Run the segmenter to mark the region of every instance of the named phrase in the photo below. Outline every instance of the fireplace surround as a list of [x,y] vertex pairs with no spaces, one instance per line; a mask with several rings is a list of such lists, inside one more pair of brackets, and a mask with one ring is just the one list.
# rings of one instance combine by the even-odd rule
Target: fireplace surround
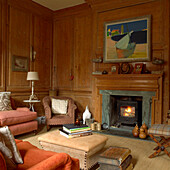
[[[135,96],[142,98],[142,109],[140,108],[142,110],[141,117],[142,120],[141,121],[139,124],[140,125],[144,123],[149,127],[151,126],[151,122],[152,102],[152,97],[156,96],[155,95],[155,92],[145,91],[138,91],[112,90],[100,90],[100,94],[102,94],[102,123],[108,123],[106,124],[110,127],[114,125],[114,121],[112,118],[115,111],[116,113],[116,109],[114,106],[112,96],[121,96],[126,97],[124,96],[131,97],[137,97]],[[136,118],[135,120],[134,118],[134,122],[132,124],[138,123]],[[136,105],[136,107],[138,107],[137,104]],[[132,105],[132,103],[131,102],[131,107]],[[136,103],[134,102],[136,101],[134,101],[132,102]],[[135,106],[135,104],[134,104],[133,106]],[[119,99],[118,102],[120,101]],[[135,121],[136,119],[136,123]]]
[[[124,96],[137,96],[142,98],[142,122],[145,122],[149,127],[153,124],[160,124],[164,121],[162,119],[163,111],[162,104],[163,82],[163,75],[161,74],[110,74],[106,75],[93,75],[94,79],[93,88],[93,98],[92,98],[94,110],[93,115],[95,120],[101,123],[102,123],[107,120],[107,122],[110,114],[108,108],[108,104],[110,104],[110,95],[113,96],[117,95]],[[101,113],[106,110],[107,114],[103,114]],[[104,99],[105,104],[104,106],[103,101]],[[149,110],[150,107],[150,112]],[[145,116],[148,115],[150,116]]]

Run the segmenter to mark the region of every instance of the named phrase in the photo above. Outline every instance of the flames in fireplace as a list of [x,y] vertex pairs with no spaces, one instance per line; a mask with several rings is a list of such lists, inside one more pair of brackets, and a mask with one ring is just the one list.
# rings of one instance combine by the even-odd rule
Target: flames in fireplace
[[121,106],[120,108],[120,112],[121,116],[128,117],[135,117],[135,107],[127,106]]

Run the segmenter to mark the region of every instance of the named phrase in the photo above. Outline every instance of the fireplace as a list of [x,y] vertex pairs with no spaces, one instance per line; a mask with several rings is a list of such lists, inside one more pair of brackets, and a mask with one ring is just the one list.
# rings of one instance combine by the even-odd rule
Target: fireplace
[[[111,90],[100,90],[100,94],[102,94],[102,124],[106,123],[110,129],[115,128],[113,129],[117,128],[122,129],[120,128],[132,130],[137,123],[139,127],[140,126],[144,123],[146,124],[148,128],[151,126],[151,114],[152,102],[152,98],[155,94],[154,92],[142,91],[131,91]],[[130,109],[128,108],[131,107],[132,112],[128,113]]]
[[121,125],[135,126],[135,124],[141,125],[141,117],[142,113],[141,102],[139,101],[132,101],[132,98],[131,98],[127,100],[117,100],[117,110],[118,118],[117,122]]

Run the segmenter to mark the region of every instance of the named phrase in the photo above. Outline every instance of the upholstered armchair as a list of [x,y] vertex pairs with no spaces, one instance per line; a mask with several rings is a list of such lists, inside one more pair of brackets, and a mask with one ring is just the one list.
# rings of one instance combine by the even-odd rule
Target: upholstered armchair
[[[42,102],[44,107],[46,120],[47,130],[49,130],[51,125],[56,125],[71,124],[75,122],[75,111],[77,107],[74,103],[73,99],[69,97],[53,96],[47,96],[43,98]],[[68,102],[67,109],[66,113],[65,114],[61,113],[54,114],[52,110],[52,100],[53,100],[56,99],[60,101],[66,101]]]

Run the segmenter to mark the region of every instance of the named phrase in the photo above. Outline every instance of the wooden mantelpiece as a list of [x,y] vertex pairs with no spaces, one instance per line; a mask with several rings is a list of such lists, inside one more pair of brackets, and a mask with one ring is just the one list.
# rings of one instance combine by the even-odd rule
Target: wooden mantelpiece
[[94,113],[94,117],[96,121],[102,122],[102,96],[99,92],[99,90],[117,90],[136,91],[154,91],[156,95],[152,97],[152,103],[151,120],[151,124],[160,123],[162,123],[162,89],[163,75],[161,74],[114,74],[112,75],[93,75],[94,79],[93,88],[93,93]]

